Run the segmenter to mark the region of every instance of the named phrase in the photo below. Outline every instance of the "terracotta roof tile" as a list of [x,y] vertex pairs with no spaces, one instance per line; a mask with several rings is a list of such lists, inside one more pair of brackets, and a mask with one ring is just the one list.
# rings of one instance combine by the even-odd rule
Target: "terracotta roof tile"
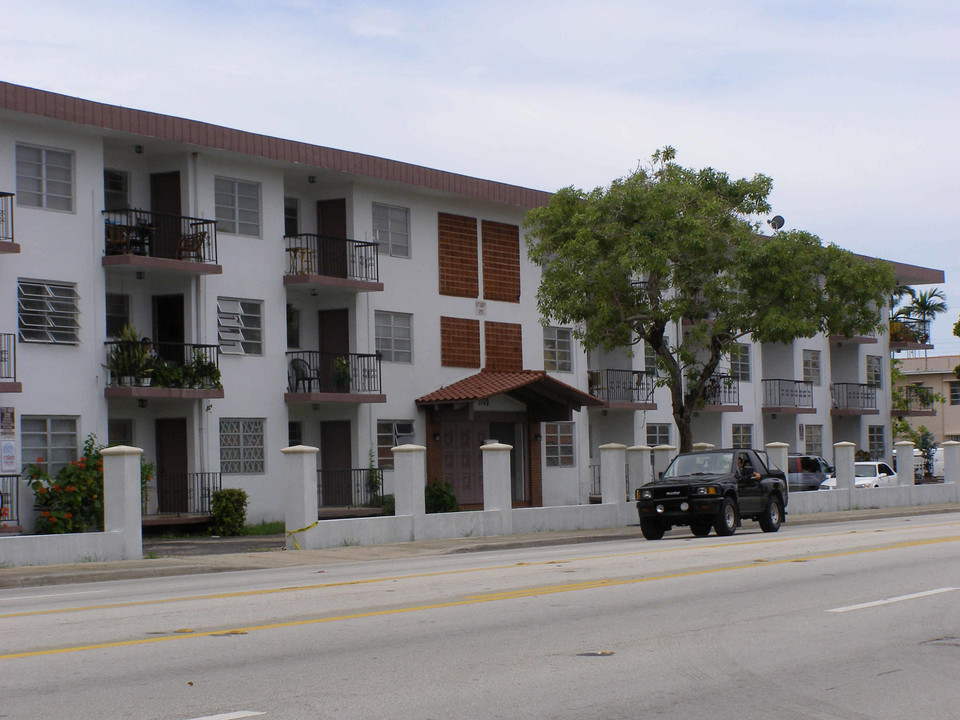
[[592,396],[551,377],[543,370],[497,371],[481,370],[481,372],[460,380],[421,397],[416,400],[418,405],[461,403],[485,399],[533,385],[539,385],[545,390],[563,395],[571,406],[582,407],[586,405],[595,406],[603,403]]

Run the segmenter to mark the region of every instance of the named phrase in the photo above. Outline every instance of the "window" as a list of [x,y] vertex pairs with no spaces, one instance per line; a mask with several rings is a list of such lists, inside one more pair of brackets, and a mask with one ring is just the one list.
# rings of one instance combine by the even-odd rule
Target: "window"
[[549,371],[564,372],[572,372],[572,331],[568,328],[544,327],[543,331],[544,343],[544,368]]
[[383,420],[377,422],[377,456],[379,469],[391,469],[395,466],[392,448],[401,445],[415,442],[415,437],[413,421],[399,421]]
[[733,379],[746,382],[750,382],[750,345],[741,343],[734,343],[730,348],[730,374]]
[[20,340],[26,342],[38,342],[64,344],[77,344],[79,340],[79,299],[75,284],[70,284],[18,279],[18,323]]
[[648,341],[643,343],[644,351],[644,370],[655,377],[659,376],[656,353]]
[[820,386],[821,382],[820,362],[821,351],[804,349],[803,352],[803,381],[812,383],[815,386]]
[[753,444],[753,434],[752,436],[753,426],[750,424],[734,424],[732,427],[732,448],[751,448]]
[[296,236],[299,232],[299,203],[298,198],[284,197],[284,236]]
[[547,467],[575,467],[574,442],[574,422],[561,422],[544,424],[543,437],[544,441],[546,462]]
[[107,442],[109,446],[122,445],[132,446],[134,439],[132,419],[108,419],[108,437]]
[[804,425],[804,433],[805,451],[807,455],[823,456],[823,425]]
[[667,423],[659,424],[654,423],[647,426],[647,446],[654,447],[661,445],[670,445],[671,433],[671,425]]
[[381,354],[382,360],[387,362],[412,363],[412,318],[410,314],[380,311],[375,311],[375,339],[377,352]]
[[949,401],[950,405],[960,405],[960,382],[949,382]]
[[106,293],[106,336],[112,338],[118,337],[123,328],[129,324],[130,312],[129,314],[130,296],[125,294],[110,293]]
[[128,175],[123,172],[111,170],[104,170],[104,209],[108,211],[117,210],[121,210],[129,208],[128,192]]
[[391,256],[406,258],[410,257],[409,218],[409,208],[373,203],[373,236],[375,241],[379,243],[378,251]]
[[220,468],[222,474],[261,474],[265,473],[264,450],[264,419],[231,419],[221,418],[220,423]]
[[257,300],[222,298],[218,299],[218,335],[221,353],[257,355],[262,354],[262,302]]
[[73,212],[73,152],[21,145],[16,145],[16,190],[18,206],[35,207],[69,212]]
[[287,302],[286,309],[287,339],[287,345],[288,349],[296,349],[300,348],[300,309]]
[[36,464],[44,471],[53,475],[78,457],[77,417],[64,417],[22,416],[21,425],[22,461],[24,465]]
[[215,214],[218,230],[229,233],[256,237],[260,237],[260,184],[217,177],[215,181]]
[[866,376],[867,384],[872,387],[879,388],[883,388],[882,377],[882,357],[869,355],[866,358]]
[[868,426],[868,451],[871,458],[875,460],[882,459],[885,455],[885,430],[884,426]]
[[290,421],[288,424],[288,445],[291,447],[301,445],[303,444],[303,425],[301,421]]

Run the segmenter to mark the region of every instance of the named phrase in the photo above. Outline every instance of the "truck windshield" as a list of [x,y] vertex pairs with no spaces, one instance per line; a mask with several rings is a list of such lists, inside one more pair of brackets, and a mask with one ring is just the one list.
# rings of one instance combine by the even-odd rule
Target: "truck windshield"
[[677,456],[663,474],[664,478],[692,475],[714,475],[731,473],[733,459],[733,452],[706,452],[704,453],[694,453]]

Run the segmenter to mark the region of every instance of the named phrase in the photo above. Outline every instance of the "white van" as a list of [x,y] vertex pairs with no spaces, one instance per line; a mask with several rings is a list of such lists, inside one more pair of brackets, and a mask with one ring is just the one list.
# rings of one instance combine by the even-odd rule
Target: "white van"
[[[944,474],[944,469],[943,448],[937,447],[934,452],[932,474],[934,478],[942,479]],[[921,451],[915,448],[913,451],[914,461],[914,473],[915,479],[921,479],[923,476],[924,466],[924,460]],[[893,457],[894,467],[896,467],[896,449],[893,449]]]

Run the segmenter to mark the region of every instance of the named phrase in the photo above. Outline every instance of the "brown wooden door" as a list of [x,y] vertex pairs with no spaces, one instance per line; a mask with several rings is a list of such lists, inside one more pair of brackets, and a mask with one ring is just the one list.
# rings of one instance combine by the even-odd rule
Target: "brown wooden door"
[[349,388],[335,387],[334,380],[334,368],[337,357],[349,355],[349,311],[345,308],[338,309],[322,310],[318,312],[318,348],[320,352],[317,374],[320,379],[321,392],[332,392],[349,390]]
[[158,509],[159,513],[189,513],[188,493],[187,418],[157,418],[155,423],[156,470],[157,476]]
[[319,274],[331,277],[347,277],[348,258],[346,238],[347,232],[346,203],[344,198],[339,199],[323,200],[317,202],[317,225],[319,238],[318,249],[318,256]]
[[153,173],[150,177],[151,193],[151,211],[155,214],[153,220],[153,236],[154,246],[149,254],[157,257],[176,258],[180,239],[181,193],[180,172]]
[[354,504],[352,491],[351,468],[352,460],[351,427],[349,421],[322,421],[320,425],[320,445],[321,489],[320,505],[327,507],[345,507]]
[[184,295],[178,295],[152,296],[153,333],[152,338],[154,349],[157,355],[168,362],[178,365],[185,364],[185,334]]
[[458,502],[462,505],[483,504],[482,464],[480,448],[487,436],[488,430],[487,423],[476,421],[464,422],[443,422],[441,437],[441,450],[443,479],[452,486]]

